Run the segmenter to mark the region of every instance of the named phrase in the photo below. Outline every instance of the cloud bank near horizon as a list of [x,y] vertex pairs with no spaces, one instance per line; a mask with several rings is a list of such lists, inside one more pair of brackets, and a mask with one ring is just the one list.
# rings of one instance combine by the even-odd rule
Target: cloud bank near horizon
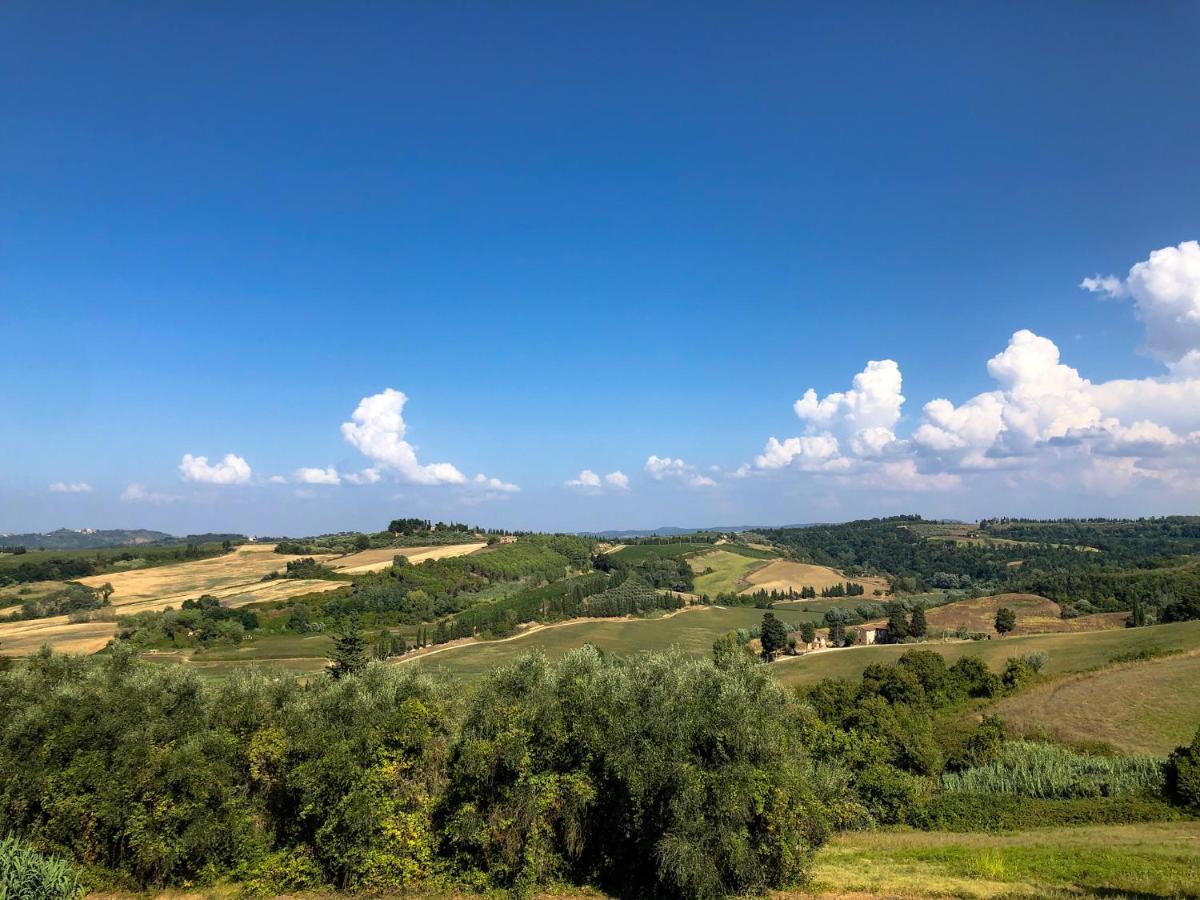
[[[896,493],[968,494],[978,488],[1009,490],[1023,483],[1044,486],[1046,490],[1076,489],[1116,496],[1154,487],[1175,495],[1200,495],[1200,242],[1193,240],[1155,250],[1121,276],[1096,274],[1083,279],[1078,287],[1116,302],[1129,302],[1145,330],[1143,352],[1164,367],[1156,377],[1093,381],[1067,362],[1055,341],[1022,327],[983,365],[993,386],[967,398],[932,397],[915,409],[903,392],[903,371],[896,359],[868,360],[844,389],[822,395],[810,386],[792,403],[796,432],[746,442],[761,449],[735,468],[690,463],[678,456],[654,453],[644,457],[637,485],[623,468],[586,468],[541,487],[624,502],[642,489],[692,491],[718,499],[749,480],[782,479],[829,489]],[[226,489],[292,485],[328,489],[384,485],[453,490],[467,503],[508,499],[522,490],[517,484],[480,473],[470,477],[451,462],[423,462],[410,439],[404,413],[409,397],[390,387],[362,397],[339,430],[344,443],[364,456],[366,467],[350,472],[333,465],[295,467],[290,474],[256,478],[247,459],[231,451],[217,460],[186,452],[177,467],[185,484]],[[150,488],[139,479],[124,488],[123,502],[162,504],[188,499],[188,494]],[[48,490],[64,497],[93,493],[89,481],[57,481]]]

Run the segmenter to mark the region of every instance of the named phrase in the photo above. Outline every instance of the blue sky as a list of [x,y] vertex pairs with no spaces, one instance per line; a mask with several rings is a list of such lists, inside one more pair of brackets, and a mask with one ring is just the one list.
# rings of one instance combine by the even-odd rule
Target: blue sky
[[[908,510],[937,515],[1194,512],[1200,419],[1200,279],[1189,243],[1200,237],[1198,8],[1193,4],[867,4],[820,10],[795,4],[115,3],[63,9],[14,1],[0,7],[0,376],[6,386],[0,459],[0,530],[125,526],[291,533],[377,526],[408,512],[508,526],[569,529],[827,520]],[[341,429],[361,402],[390,388],[405,393],[402,433],[369,423],[375,438],[355,444]],[[851,386],[870,360],[894,360],[906,402],[889,402],[890,382]],[[799,416],[794,404],[812,387],[816,399],[860,391]],[[1022,329],[1051,344],[1084,387],[1053,366],[1047,344],[1012,338]],[[335,469],[338,485],[305,483],[303,468]],[[1081,278],[1113,273],[1107,292],[1080,290]],[[415,446],[416,469],[397,462],[397,441]]]

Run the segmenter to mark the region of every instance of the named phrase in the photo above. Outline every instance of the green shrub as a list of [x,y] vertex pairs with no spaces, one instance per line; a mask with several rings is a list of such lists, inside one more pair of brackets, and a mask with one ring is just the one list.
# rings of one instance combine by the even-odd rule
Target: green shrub
[[441,814],[447,840],[465,868],[478,864],[495,884],[521,891],[552,878],[596,879],[613,894],[710,897],[782,887],[802,880],[828,828],[826,815],[807,785],[805,758],[793,725],[799,707],[760,666],[736,654],[725,655],[721,665],[675,653],[613,658],[587,646],[554,663],[533,655],[488,677],[472,707],[452,761],[450,792]]
[[72,865],[58,858],[39,854],[27,845],[13,837],[0,839],[0,898],[15,900],[62,900],[82,896],[83,888]]
[[1159,760],[1150,756],[1113,757],[1083,755],[1053,744],[1015,741],[1005,744],[993,762],[958,773],[944,773],[940,782],[944,791],[973,794],[1004,794],[1043,799],[1063,799],[1085,797],[1161,796],[1164,788],[1163,766]]
[[1200,729],[1198,729],[1190,744],[1179,747],[1171,753],[1165,767],[1167,794],[1178,803],[1194,812],[1200,813]]

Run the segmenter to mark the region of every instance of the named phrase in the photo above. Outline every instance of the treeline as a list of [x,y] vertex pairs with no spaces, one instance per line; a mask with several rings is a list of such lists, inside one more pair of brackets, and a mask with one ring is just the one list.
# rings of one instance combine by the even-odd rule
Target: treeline
[[370,666],[359,676],[307,683],[249,673],[210,685],[179,667],[151,667],[120,651],[96,660],[40,654],[0,675],[0,830],[37,848],[90,864],[91,888],[184,885],[193,890],[232,878],[255,897],[337,887],[369,895],[436,888],[467,891],[498,888],[525,894],[542,884],[569,882],[627,896],[708,897],[764,892],[802,882],[837,813],[816,792],[801,729],[802,708],[758,666],[730,655],[716,663],[664,653],[621,660],[586,647],[553,664],[535,655],[497,672],[466,696],[460,685],[405,668]]
[[[768,539],[789,549],[798,559],[838,568],[850,574],[887,574],[894,592],[916,593],[937,589],[964,589],[978,595],[1008,591],[1044,594],[1064,606],[1068,614],[1132,609],[1135,600],[1155,610],[1196,592],[1198,573],[1193,560],[1175,554],[1200,547],[1191,536],[1196,520],[1188,519],[1124,521],[1117,524],[1003,525],[1002,534],[1042,535],[1042,542],[1005,543],[1000,541],[962,542],[927,539],[913,526],[921,521],[915,517],[897,517],[791,529],[765,529]],[[1076,547],[1104,545],[1100,553]]]
[[218,598],[211,595],[204,595],[197,599],[184,600],[180,610],[170,609],[118,617],[117,638],[138,649],[168,647],[207,647],[218,643],[239,644],[247,633],[257,630],[260,625],[259,617],[249,609],[222,607]]
[[18,609],[0,621],[16,621],[67,615],[95,610],[108,606],[113,592],[111,584],[106,584],[100,588],[94,588],[75,582],[71,582],[58,589],[39,596],[24,600]]

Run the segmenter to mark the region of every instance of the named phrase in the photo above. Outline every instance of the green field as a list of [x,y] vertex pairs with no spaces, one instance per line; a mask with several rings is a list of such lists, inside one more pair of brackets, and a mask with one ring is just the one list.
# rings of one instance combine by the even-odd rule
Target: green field
[[[697,607],[672,616],[653,619],[616,619],[604,621],[588,621],[549,627],[515,639],[464,645],[401,663],[427,666],[470,677],[477,677],[514,660],[522,654],[538,648],[551,657],[560,656],[588,642],[607,652],[625,654],[648,650],[662,650],[675,646],[688,653],[708,656],[714,639],[727,632],[760,624],[764,611],[750,607],[727,608],[715,607]],[[787,615],[780,615],[787,622],[793,621]]]
[[1002,897],[1072,897],[1085,896],[1137,898],[1200,897],[1200,822],[1042,829],[1002,835],[904,831],[847,833],[838,836],[818,854],[812,890],[833,896],[985,898]]
[[[1001,669],[1006,659],[1036,651],[1045,651],[1048,657],[1045,670],[1049,674],[1076,672],[1104,665],[1117,655],[1145,650],[1200,649],[1200,620],[1132,629],[1119,629],[1089,632],[1034,635],[984,641],[968,641],[948,643],[931,642],[919,645],[923,649],[936,650],[952,662],[964,656],[980,656],[995,670]],[[890,645],[851,648],[828,651],[792,658],[786,657],[773,665],[773,672],[781,682],[791,685],[806,685],[827,677],[856,679],[872,663],[893,664],[899,656],[916,645]]]
[[1200,724],[1200,651],[1193,653],[1121,665],[1094,672],[1069,675],[1003,700],[993,710],[1018,731],[1048,734],[1067,743],[1102,742],[1121,752],[1165,755],[1176,747],[1188,742]]
[[712,550],[715,546],[710,543],[672,543],[668,544],[637,544],[627,546],[612,554],[613,558],[627,564],[634,564],[644,559],[659,558],[678,558],[694,553]]
[[[724,549],[718,549],[691,557],[688,561],[696,575],[694,581],[695,593],[713,597],[721,593],[736,593],[748,586],[744,579],[746,575],[764,566],[767,560],[728,551]],[[707,574],[698,574],[710,568],[714,571]]]

